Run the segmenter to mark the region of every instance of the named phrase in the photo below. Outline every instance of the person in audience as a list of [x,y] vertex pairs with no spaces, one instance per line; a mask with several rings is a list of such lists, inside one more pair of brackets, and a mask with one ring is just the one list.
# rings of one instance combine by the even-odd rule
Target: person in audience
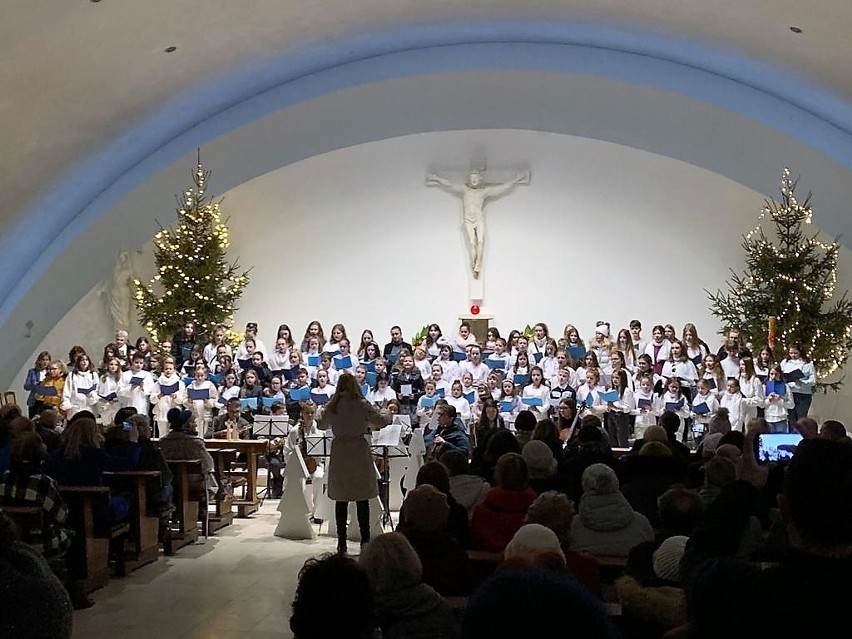
[[529,487],[529,479],[527,465],[523,457],[515,453],[507,453],[500,457],[494,472],[495,485],[488,492],[484,501],[477,506],[471,519],[471,535],[473,548],[493,552],[501,552],[517,530],[522,524],[528,508],[538,495]]
[[578,514],[572,522],[571,534],[574,548],[598,554],[627,556],[630,549],[640,543],[654,539],[653,529],[647,518],[634,510],[619,489],[619,480],[612,468],[604,464],[596,463],[586,468],[582,475],[583,494],[579,502]]
[[[449,509],[447,520],[446,531],[458,541],[463,548],[468,548],[470,544],[470,528],[467,510],[453,496],[450,487],[450,478],[447,468],[441,463],[433,461],[426,463],[418,470],[415,487],[425,484],[432,485],[445,495]],[[403,500],[399,513],[399,523],[404,524],[406,517],[406,504]]]
[[494,474],[498,460],[504,453],[521,453],[521,447],[515,435],[508,430],[499,430],[489,437],[485,446],[481,446],[474,451],[471,461],[471,471],[482,478],[491,485],[494,486]]
[[397,528],[408,540],[414,548],[423,565],[423,582],[431,586],[443,596],[467,596],[472,588],[472,567],[468,555],[457,539],[447,531],[447,522],[450,509],[445,494],[430,484],[421,484],[407,493],[405,501],[406,507],[406,518]]
[[554,532],[545,526],[538,524],[524,524],[517,531],[507,545],[503,553],[503,563],[497,568],[501,570],[517,567],[534,567],[561,572],[566,570],[565,558],[558,539]]
[[[780,515],[787,529],[790,549],[775,565],[767,568],[736,557],[742,535],[769,476],[769,468],[756,462],[754,443],[758,434],[767,431],[766,424],[755,420],[749,426],[736,481],[728,485],[709,507],[702,522],[691,535],[680,565],[680,578],[686,589],[690,626],[695,635],[702,637],[729,637],[733,627],[743,636],[831,636],[847,623],[846,594],[852,586],[852,572],[848,569],[852,544],[852,448],[818,438],[806,440],[798,446],[786,469],[778,504]],[[725,593],[725,605],[720,607],[713,599],[721,592]],[[789,605],[779,606],[785,600]]]
[[598,597],[603,597],[602,581],[599,564],[596,559],[587,553],[574,550],[571,546],[571,524],[574,517],[574,506],[565,494],[557,491],[547,491],[540,494],[530,506],[524,520],[525,524],[538,524],[546,527],[554,532],[559,542],[565,561],[566,567],[572,575]]
[[557,471],[563,491],[577,504],[584,490],[582,479],[585,469],[595,463],[602,463],[608,465],[617,473],[622,471],[621,465],[613,453],[612,449],[602,428],[601,421],[596,415],[585,415],[582,420],[575,446],[566,447],[566,454]]
[[292,604],[289,625],[295,639],[374,639],[376,632],[376,617],[375,602],[368,574],[354,559],[341,555],[327,554],[308,559],[299,572],[296,590]]
[[41,351],[36,358],[33,367],[28,370],[23,387],[28,393],[26,404],[28,408],[28,416],[31,420],[39,413],[42,407],[40,402],[36,400],[36,387],[40,385],[47,376],[51,358],[49,351]]
[[456,631],[456,620],[451,609],[438,592],[423,582],[423,566],[416,552],[404,535],[398,532],[383,533],[372,540],[362,549],[358,564],[367,572],[373,592],[376,610],[376,622],[381,631],[382,639],[441,638],[455,637]]
[[655,529],[661,524],[658,509],[658,498],[673,485],[687,483],[688,467],[675,457],[670,447],[665,441],[652,441],[645,443],[637,454],[622,457],[621,491],[633,509],[646,517]]
[[344,373],[339,379],[334,396],[326,405],[317,425],[320,430],[334,429],[328,471],[328,495],[335,503],[335,515],[339,553],[347,553],[347,532],[348,502],[355,501],[362,545],[368,543],[370,536],[369,500],[379,495],[375,467],[369,445],[363,435],[369,429],[377,430],[385,426],[385,421],[376,409],[365,400],[354,376]]
[[554,629],[570,624],[570,635],[587,639],[612,639],[618,636],[608,617],[602,602],[567,573],[531,567],[512,567],[496,571],[469,597],[460,622],[460,639],[535,637],[553,636]]
[[203,441],[191,429],[192,412],[184,409],[174,408],[168,412],[167,417],[169,424],[169,433],[158,441],[159,448],[165,460],[201,459],[202,474],[210,474],[214,472],[214,462]]
[[[819,428],[818,435],[821,438],[846,444],[852,443],[845,426],[842,422],[835,420],[825,420]],[[806,420],[811,418],[802,418]]]
[[456,501],[462,505],[467,511],[468,519],[473,515],[474,508],[484,500],[490,485],[480,477],[471,473],[467,456],[463,452],[456,450],[448,450],[441,455],[440,463],[446,467],[449,477],[450,492]]
[[61,437],[57,429],[61,419],[58,411],[51,409],[43,409],[34,421],[36,429],[36,433],[40,436],[46,448],[48,455],[61,446]]
[[522,456],[527,465],[529,476],[529,486],[537,495],[549,490],[556,490],[561,486],[557,474],[558,463],[554,457],[552,451],[548,445],[542,441],[533,439],[522,448]]
[[0,616],[0,636],[18,639],[71,639],[73,626],[73,607],[69,594],[44,558],[35,550],[18,539],[14,523],[6,514],[0,511],[0,592],[2,596],[2,612]]

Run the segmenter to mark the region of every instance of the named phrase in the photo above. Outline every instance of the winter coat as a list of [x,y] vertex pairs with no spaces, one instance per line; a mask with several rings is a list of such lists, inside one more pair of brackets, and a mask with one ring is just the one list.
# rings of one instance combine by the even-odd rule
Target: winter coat
[[571,530],[572,548],[579,550],[585,550],[593,554],[627,555],[630,549],[640,543],[654,540],[654,532],[647,518],[639,513],[635,512],[623,495],[619,492],[608,494],[598,494],[584,493],[580,500],[579,511],[572,522]]
[[383,639],[441,639],[456,637],[456,621],[452,611],[437,591],[423,583],[415,585],[375,594],[375,604],[377,624],[381,629]]
[[476,507],[471,522],[471,531],[472,545],[474,549],[501,553],[517,531],[523,524],[528,509],[538,495],[530,488],[519,490],[509,490],[499,487],[494,487],[487,494],[485,500]]
[[370,446],[365,437],[371,423],[381,428],[386,422],[376,409],[362,398],[341,397],[333,411],[326,407],[317,425],[321,431],[332,427],[333,435],[328,470],[328,497],[335,501],[353,501],[368,500],[378,495],[378,484],[376,470]]

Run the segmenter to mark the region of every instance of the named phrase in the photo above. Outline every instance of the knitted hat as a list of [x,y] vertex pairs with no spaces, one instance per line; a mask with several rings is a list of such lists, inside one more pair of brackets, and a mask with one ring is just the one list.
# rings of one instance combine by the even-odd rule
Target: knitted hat
[[549,446],[545,443],[539,440],[531,440],[525,444],[522,450],[522,455],[527,464],[529,476],[532,479],[549,477],[555,473],[558,465]]
[[672,536],[663,541],[657,550],[653,553],[653,566],[655,574],[658,578],[670,581],[679,581],[680,575],[680,561],[683,556],[688,537],[684,536]]
[[701,455],[706,456],[713,456],[723,436],[719,431],[705,436],[702,440],[699,446]]
[[605,337],[609,337],[610,329],[609,325],[606,323],[600,323],[595,326],[594,332],[601,334]]
[[564,559],[564,555],[559,540],[554,532],[549,528],[540,524],[532,523],[521,526],[506,547],[504,551],[504,558],[508,559],[521,552],[530,550],[556,553]]
[[447,522],[449,511],[446,495],[430,484],[423,484],[408,492],[404,502],[406,522],[420,530],[432,531],[441,529]]
[[582,477],[582,485],[584,493],[599,495],[605,495],[614,494],[619,492],[619,481],[613,469],[605,464],[597,463],[591,465],[584,470]]

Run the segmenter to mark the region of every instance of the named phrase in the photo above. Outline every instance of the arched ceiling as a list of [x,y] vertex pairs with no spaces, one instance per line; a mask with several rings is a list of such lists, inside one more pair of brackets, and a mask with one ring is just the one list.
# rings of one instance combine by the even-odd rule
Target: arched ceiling
[[[575,96],[545,95],[548,83],[522,91],[495,91],[506,78],[494,72],[492,87],[470,75],[462,84],[471,99],[491,98],[474,106],[456,105],[456,112],[421,123],[401,123],[405,112],[379,114],[392,125],[362,137],[347,128],[347,111],[331,109],[312,140],[301,140],[297,150],[269,154],[246,170],[221,146],[214,153],[228,189],[228,165],[234,163],[233,179],[250,179],[259,172],[338,145],[438,128],[538,128],[609,139],[700,163],[763,192],[772,193],[780,164],[801,158],[836,209],[825,229],[841,233],[850,220],[838,206],[844,203],[852,157],[852,79],[847,72],[852,46],[847,34],[852,6],[839,0],[817,0],[806,5],[790,0],[735,1],[629,0],[376,0],[308,2],[201,0],[126,2],[114,0],[58,0],[34,3],[5,3],[0,12],[0,137],[5,143],[0,165],[0,326],[40,312],[43,319],[62,317],[83,284],[91,285],[110,263],[117,234],[122,248],[136,248],[148,237],[124,237],[112,225],[90,226],[191,149],[283,109],[358,86],[421,75],[534,70],[572,75],[564,90],[584,91],[596,75],[637,87],[651,86],[671,97],[664,112],[672,140],[642,120],[653,112],[650,101],[634,115],[629,104],[612,104],[594,86],[587,109],[600,111],[597,124],[585,113],[582,127],[572,122]],[[34,307],[30,298],[51,288],[45,274],[78,265],[80,254],[67,252],[97,241],[107,248],[68,295]],[[766,145],[767,159],[752,147],[748,162],[737,140]],[[702,107],[695,102],[712,105],[714,127],[702,124]],[[459,90],[458,76],[434,85],[434,90]],[[148,214],[137,229],[148,232],[160,210]],[[251,128],[238,147],[250,154]],[[716,118],[718,108],[732,112],[731,118]],[[554,114],[564,105],[563,123]],[[778,133],[770,142],[766,127]]]

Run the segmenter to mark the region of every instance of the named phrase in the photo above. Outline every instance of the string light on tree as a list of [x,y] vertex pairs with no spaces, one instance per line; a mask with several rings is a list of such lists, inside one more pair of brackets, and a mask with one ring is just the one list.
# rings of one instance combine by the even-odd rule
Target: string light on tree
[[[806,236],[803,226],[812,224],[811,193],[801,202],[795,196],[798,180],[792,180],[789,168],[782,171],[780,183],[781,200],[767,199],[758,217],[758,224],[743,236],[742,246],[746,254],[746,271],[742,275],[732,271],[727,291],[707,292],[711,302],[711,313],[723,320],[724,326],[738,328],[747,341],[757,349],[767,342],[767,323],[769,317],[775,317],[776,356],[781,356],[792,343],[801,342],[814,364],[819,377],[823,379],[844,368],[852,345],[852,303],[845,292],[839,297],[835,296],[839,242],[822,242],[817,234]],[[842,380],[836,382],[819,384],[822,390],[839,390]],[[769,238],[763,226],[768,221],[772,222]]]
[[135,279],[135,299],[140,320],[156,343],[167,339],[188,321],[194,321],[199,334],[208,337],[216,324],[224,324],[229,330],[229,337],[239,342],[239,337],[231,330],[236,304],[249,281],[248,271],[241,268],[237,260],[229,264],[226,258],[229,242],[227,221],[221,218],[220,203],[209,200],[206,193],[210,172],[204,169],[199,154],[198,161],[192,175],[195,188],[186,190],[177,200],[177,221],[172,228],[162,228],[154,235],[156,275],[146,285]]

